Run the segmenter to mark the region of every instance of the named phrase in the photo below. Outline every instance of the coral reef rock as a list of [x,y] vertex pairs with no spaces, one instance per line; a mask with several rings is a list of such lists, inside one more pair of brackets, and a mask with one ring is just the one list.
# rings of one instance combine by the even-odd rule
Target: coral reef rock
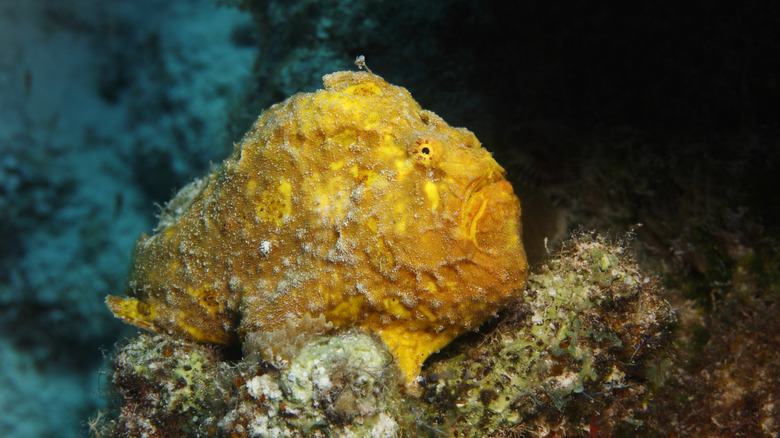
[[434,361],[422,374],[428,386],[425,396],[437,406],[436,420],[447,424],[445,412],[449,415],[454,436],[482,437],[495,433],[499,436],[580,436],[591,429],[591,436],[602,436],[595,432],[641,425],[640,406],[647,393],[648,382],[641,376],[643,358],[660,346],[675,318],[670,305],[665,300],[659,278],[640,269],[625,242],[610,243],[604,238],[581,232],[564,245],[563,249],[529,277],[524,294],[499,322],[487,337],[462,348],[460,353],[446,360]]
[[377,334],[391,350],[409,383],[417,377],[424,360],[461,334],[475,328],[521,292],[528,266],[521,240],[520,205],[502,169],[469,130],[450,127],[433,112],[422,110],[405,89],[390,85],[376,75],[362,72],[340,72],[324,76],[325,90],[296,95],[263,113],[229,158],[211,174],[187,186],[167,205],[154,236],[141,235],[135,249],[126,298],[107,297],[107,304],[116,316],[138,327],[206,343],[229,344],[241,342],[248,333],[272,333],[287,321],[322,315],[335,327],[354,326]]
[[257,437],[282,436],[311,436],[396,437],[409,428],[410,417],[405,414],[408,401],[402,396],[400,371],[392,365],[393,357],[382,342],[369,334],[353,329],[334,333],[330,336],[312,337],[282,371],[275,369],[262,362],[248,359],[232,365],[220,359],[212,348],[162,335],[141,334],[122,347],[114,358],[113,375],[114,400],[122,404],[107,414],[100,414],[90,422],[92,435],[102,437],[146,436],[153,437],[238,436]]
[[403,388],[404,376],[384,342],[362,330],[332,328],[320,318],[303,318],[311,333],[306,337],[289,330],[287,359],[267,363],[251,353],[230,362],[212,347],[159,335],[142,334],[124,345],[115,356],[113,370],[114,393],[107,412],[90,421],[96,436],[257,437],[282,436],[420,437],[595,436],[633,436],[646,432],[651,389],[668,358],[663,356],[674,314],[666,301],[658,279],[637,266],[625,241],[612,243],[586,232],[576,236],[531,275],[522,294],[483,329],[487,337],[475,333],[460,338],[431,359],[422,373],[422,397],[410,396]]

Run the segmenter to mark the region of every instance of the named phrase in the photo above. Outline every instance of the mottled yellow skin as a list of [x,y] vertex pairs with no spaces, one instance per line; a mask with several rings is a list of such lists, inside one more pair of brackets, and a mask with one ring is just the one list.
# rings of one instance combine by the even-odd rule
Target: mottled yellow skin
[[208,177],[188,189],[182,212],[163,223],[153,237],[142,236],[135,247],[127,298],[107,297],[111,312],[130,324],[203,342],[228,344],[239,341],[246,333],[272,331],[288,319],[322,315],[336,326],[355,326],[378,334],[392,352],[410,382],[418,375],[424,360],[462,333],[475,328],[520,291],[528,269],[521,239],[520,204],[500,167],[469,130],[450,127],[434,113],[422,110],[404,88],[392,86],[376,75],[362,72],[338,72],[324,77],[325,90],[296,95],[264,112],[229,158]]

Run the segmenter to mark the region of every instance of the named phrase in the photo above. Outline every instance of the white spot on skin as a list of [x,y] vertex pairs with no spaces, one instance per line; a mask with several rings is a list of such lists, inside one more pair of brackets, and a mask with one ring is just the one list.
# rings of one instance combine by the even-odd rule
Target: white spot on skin
[[270,253],[272,249],[272,243],[273,242],[265,240],[267,241],[262,241],[260,244],[260,252],[262,255],[267,257]]

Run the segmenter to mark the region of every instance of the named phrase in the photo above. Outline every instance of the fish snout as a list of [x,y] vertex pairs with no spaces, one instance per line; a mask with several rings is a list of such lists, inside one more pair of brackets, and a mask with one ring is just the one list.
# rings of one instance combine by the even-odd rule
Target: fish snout
[[468,240],[474,243],[479,250],[489,253],[506,250],[515,250],[520,244],[521,227],[520,222],[520,203],[509,181],[502,179],[494,182],[484,182],[466,198],[462,209],[461,228]]

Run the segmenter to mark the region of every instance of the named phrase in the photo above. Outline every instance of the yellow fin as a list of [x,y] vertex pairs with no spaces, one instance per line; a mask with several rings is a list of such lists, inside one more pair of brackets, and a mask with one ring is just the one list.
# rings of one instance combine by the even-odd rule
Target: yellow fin
[[144,302],[134,298],[121,298],[110,295],[106,297],[106,304],[114,315],[126,323],[130,324],[143,329],[156,331],[154,322],[155,313],[151,306]]
[[414,382],[420,373],[423,362],[432,354],[440,350],[456,337],[448,330],[438,333],[422,330],[411,330],[408,325],[399,320],[399,324],[386,325],[375,331],[387,346],[396,359],[408,383]]

